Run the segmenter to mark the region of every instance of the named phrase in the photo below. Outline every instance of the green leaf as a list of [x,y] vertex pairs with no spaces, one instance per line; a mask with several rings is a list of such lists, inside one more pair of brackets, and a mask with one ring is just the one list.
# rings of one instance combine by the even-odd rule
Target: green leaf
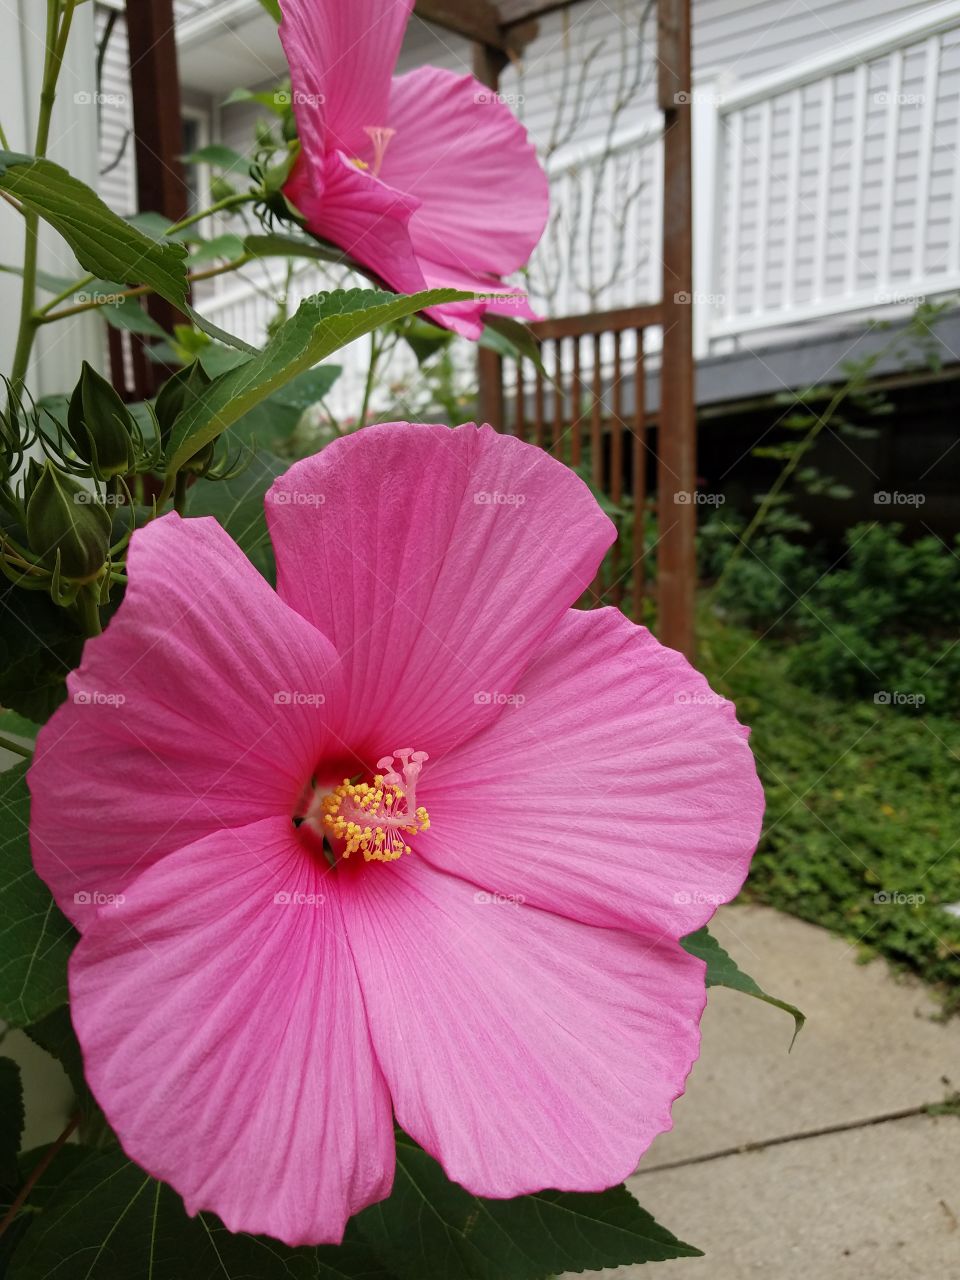
[[754,980],[742,971],[715,938],[704,927],[682,939],[681,944],[689,953],[704,961],[707,965],[706,986],[723,986],[744,993],[761,1000],[790,1014],[794,1020],[794,1033],[791,1046],[805,1023],[805,1015],[797,1008],[791,1004],[766,994]]
[[282,17],[279,0],[259,0],[265,11],[279,24]]
[[360,1233],[404,1280],[441,1277],[445,1280],[537,1280],[556,1273],[698,1256],[700,1252],[678,1240],[643,1211],[623,1185],[595,1195],[547,1191],[510,1200],[481,1200],[447,1179],[440,1166],[406,1136],[398,1133],[396,1179],[390,1199],[366,1209],[354,1220]]
[[46,593],[22,590],[5,581],[0,581],[0,704],[38,723],[46,720],[66,695],[65,684],[66,674],[79,663],[83,640],[64,611],[53,604]]
[[121,302],[107,305],[100,308],[100,313],[108,324],[117,329],[139,334],[161,338],[167,338],[166,331],[147,312],[136,299],[130,298]]
[[334,246],[328,246],[319,241],[302,236],[283,235],[277,233],[249,235],[244,239],[244,248],[247,253],[257,257],[304,257],[342,265],[349,263],[349,257]]
[[241,257],[244,253],[244,243],[242,238],[234,234],[226,233],[207,240],[201,241],[190,255],[190,267],[201,265],[206,262],[222,259],[233,260]]
[[480,345],[496,350],[500,354],[514,360],[526,357],[544,372],[539,344],[528,326],[508,316],[487,312],[484,317],[484,329],[480,339]]
[[67,242],[86,271],[131,285],[148,285],[158,294],[181,308],[185,306],[187,290],[184,246],[173,242],[157,242],[111,211],[95,192],[52,161],[0,151],[0,187],[55,228]]
[[0,711],[0,733],[10,736],[35,740],[40,726],[31,720],[12,710],[4,709]]
[[264,511],[264,496],[273,481],[289,467],[290,463],[258,448],[248,466],[237,475],[220,481],[199,480],[190,491],[188,516],[213,516],[233,538],[264,577],[271,583],[275,582],[276,570],[272,546],[267,529]]
[[348,1238],[344,1245],[290,1248],[272,1239],[228,1232],[214,1215],[205,1213],[189,1218],[179,1197],[169,1187],[152,1179],[117,1150],[89,1155],[65,1180],[15,1250],[8,1274],[10,1280],[144,1280],[315,1280],[394,1280],[365,1243]]
[[21,765],[0,774],[0,920],[4,921],[0,935],[0,1016],[13,1026],[33,1024],[67,1000],[66,966],[76,938],[74,929],[57,908],[49,892],[34,871],[29,851],[29,794],[25,783],[26,765]]
[[285,116],[289,109],[289,94],[280,94],[275,91],[252,91],[242,88],[233,89],[223,103],[224,106],[231,105],[241,102],[255,102],[264,107],[279,117]]
[[317,295],[302,302],[296,314],[281,326],[263,351],[246,363],[216,379],[203,395],[196,398],[173,423],[165,472],[172,477],[186,461],[256,405],[297,374],[307,370],[338,349],[379,326],[426,307],[471,297],[453,289],[431,290],[408,296],[357,289]]
[[[60,295],[76,282],[75,277],[62,277],[51,274],[38,269],[36,273],[36,281],[39,288],[54,295]],[[0,272],[23,276],[23,267],[0,264]]]
[[323,399],[330,391],[342,372],[342,367],[334,364],[324,364],[300,374],[282,387],[271,399],[270,403],[276,403],[297,410],[301,413]]
[[206,164],[227,170],[240,167],[246,169],[250,162],[237,151],[221,143],[213,143],[199,149],[182,158],[183,163],[191,165]]
[[20,1070],[16,1062],[6,1057],[0,1057],[0,1187],[11,1189],[19,1184],[18,1160],[25,1118]]
[[62,1005],[37,1022],[24,1028],[26,1035],[61,1064],[73,1087],[78,1101],[85,1112],[93,1103],[84,1077],[82,1054],[72,1023],[68,1005]]

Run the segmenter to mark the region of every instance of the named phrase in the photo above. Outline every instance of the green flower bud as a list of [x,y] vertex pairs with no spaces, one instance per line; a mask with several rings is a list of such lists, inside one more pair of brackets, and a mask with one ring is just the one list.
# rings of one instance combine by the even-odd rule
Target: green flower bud
[[237,194],[236,188],[228,181],[224,177],[217,175],[212,178],[210,182],[210,194],[214,202],[218,202]]
[[165,448],[169,439],[171,430],[177,417],[186,408],[210,385],[211,379],[205,374],[199,361],[195,360],[192,364],[181,369],[165,382],[157,396],[154,407],[160,430],[161,441]]
[[111,520],[108,512],[96,496],[72,478],[56,469],[48,459],[32,490],[26,508],[26,528],[30,547],[46,567],[54,570],[59,552],[60,574],[62,578],[82,583],[96,578],[107,559],[111,538]]
[[43,473],[44,468],[42,463],[35,457],[31,457],[27,464],[23,485],[23,496],[24,508],[29,502],[30,497]]
[[68,410],[67,435],[78,457],[89,464],[95,476],[105,479],[132,471],[138,455],[134,442],[139,435],[134,419],[111,384],[84,362],[80,379],[71,397]]

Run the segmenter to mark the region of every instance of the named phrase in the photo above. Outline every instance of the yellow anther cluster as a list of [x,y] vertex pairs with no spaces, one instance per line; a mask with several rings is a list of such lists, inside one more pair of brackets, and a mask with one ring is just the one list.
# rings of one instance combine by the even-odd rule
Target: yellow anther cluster
[[405,798],[401,788],[386,783],[382,775],[377,775],[372,784],[346,779],[322,800],[323,825],[329,834],[345,842],[341,857],[347,858],[354,852],[361,852],[365,861],[392,862],[411,850],[404,837],[427,829],[430,824],[426,809],[420,805],[412,815],[402,812],[400,804]]

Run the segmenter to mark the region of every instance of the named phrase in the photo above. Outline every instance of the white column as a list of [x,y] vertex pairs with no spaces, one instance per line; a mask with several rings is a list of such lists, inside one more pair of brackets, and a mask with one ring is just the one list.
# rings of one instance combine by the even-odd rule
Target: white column
[[[91,2],[76,8],[51,127],[49,157],[95,188],[97,180],[97,117],[95,75],[94,6]],[[32,153],[43,64],[46,6],[38,0],[11,0],[0,8],[0,117],[11,151]],[[85,315],[47,327],[39,332],[28,376],[28,389],[37,397],[71,389],[77,379],[82,358],[102,365],[103,342],[100,319]],[[21,286],[20,277],[0,272],[0,370],[9,372],[16,342]],[[53,230],[41,224],[39,268],[54,275],[75,279],[83,274],[69,249]],[[23,226],[21,217],[4,202],[0,202],[0,260],[5,265],[21,266],[23,252]]]

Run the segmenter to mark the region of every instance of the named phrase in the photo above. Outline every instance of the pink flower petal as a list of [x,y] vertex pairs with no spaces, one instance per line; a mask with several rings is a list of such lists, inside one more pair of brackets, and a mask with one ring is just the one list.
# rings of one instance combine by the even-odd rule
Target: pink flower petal
[[181,1193],[189,1213],[214,1210],[231,1231],[263,1232],[291,1244],[339,1242],[348,1216],[390,1193],[395,1147],[389,1097],[374,1057],[333,880],[302,852],[287,818],[272,818],[239,830],[221,831],[171,855],[126,887],[123,904],[103,908],[73,955],[70,972],[72,1015],[83,1050],[87,1078],[128,1156]]
[[612,609],[570,611],[515,688],[517,697],[485,731],[425,769],[418,795],[430,814],[431,828],[417,838],[417,854],[493,892],[522,896],[526,901],[581,921],[679,938],[705,924],[719,905],[735,896],[745,878],[760,832],[764,800],[745,729],[737,723],[732,704],[718,697],[684,659]]
[[385,182],[422,202],[409,227],[417,257],[470,275],[505,276],[525,265],[540,238],[549,212],[548,181],[523,126],[495,94],[471,77],[432,67],[422,67],[393,80],[387,124],[396,131],[386,150],[380,175]]
[[382,755],[403,746],[436,753],[469,736],[500,710],[488,697],[490,691],[510,690],[543,641],[590,580],[615,531],[581,480],[544,452],[487,428],[385,423],[331,443],[321,454],[296,464],[267,492],[267,515],[277,555],[279,594],[331,638],[344,664],[349,706],[341,733],[360,754]]
[[298,129],[306,149],[315,155],[328,148],[337,148],[358,157],[369,144],[364,128],[386,126],[391,78],[414,0],[351,0],[347,3],[324,3],[319,0],[281,0],[280,38],[289,64]]
[[523,292],[494,278],[483,277],[419,258],[427,288],[450,287],[471,291],[484,296],[480,300],[455,303],[425,309],[424,314],[436,322],[471,340],[479,338],[483,329],[483,318],[486,312],[508,315],[517,320],[534,320],[538,318]]
[[308,163],[302,155],[285,187],[285,193],[306,219],[308,228],[313,234],[338,246],[354,259],[378,275],[392,288],[401,292],[414,293],[426,288],[425,278],[414,254],[408,231],[409,220],[418,203],[415,198],[401,194],[355,166],[341,152],[332,152]]
[[93,894],[118,892],[154,861],[208,832],[244,825],[271,814],[290,814],[317,759],[339,748],[327,727],[342,698],[341,680],[331,643],[278,598],[214,519],[183,520],[171,513],[133,534],[129,558],[129,583],[124,601],[103,635],[86,643],[80,668],[68,677],[69,697],[40,733],[29,780],[34,802],[31,831],[34,864],[63,909],[82,930],[94,913]]
[[705,1003],[704,966],[674,943],[588,926],[527,906],[494,901],[462,880],[436,870],[413,854],[388,867],[341,878],[344,918],[356,962],[375,1050],[389,1085],[399,1125],[442,1162],[448,1176],[479,1196],[510,1197],[548,1187],[568,1190],[598,1191],[627,1177],[653,1138],[671,1126],[670,1109],[699,1050],[699,1020]]

